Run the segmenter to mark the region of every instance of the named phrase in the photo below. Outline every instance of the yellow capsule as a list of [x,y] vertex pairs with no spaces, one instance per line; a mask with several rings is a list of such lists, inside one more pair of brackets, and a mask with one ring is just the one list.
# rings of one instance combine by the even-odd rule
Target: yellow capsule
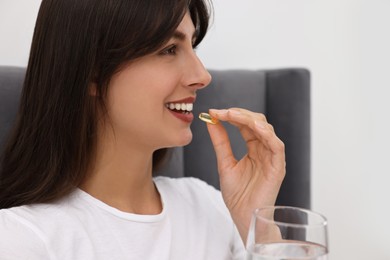
[[207,113],[200,113],[199,116],[200,119],[205,122],[213,124],[217,124],[218,123],[218,119],[212,117]]

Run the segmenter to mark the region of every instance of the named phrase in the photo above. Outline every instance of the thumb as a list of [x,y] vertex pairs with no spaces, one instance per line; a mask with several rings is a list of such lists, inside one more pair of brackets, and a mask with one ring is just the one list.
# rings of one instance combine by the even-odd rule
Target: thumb
[[223,172],[224,169],[232,168],[237,162],[233,154],[231,147],[229,138],[224,126],[220,123],[214,124],[216,125],[207,123],[207,127],[214,149],[216,154],[219,173]]

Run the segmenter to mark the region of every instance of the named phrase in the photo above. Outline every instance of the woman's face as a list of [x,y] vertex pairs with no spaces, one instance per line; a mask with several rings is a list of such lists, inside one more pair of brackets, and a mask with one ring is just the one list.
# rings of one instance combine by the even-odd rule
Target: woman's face
[[190,125],[194,117],[191,111],[196,95],[196,91],[208,85],[211,80],[211,76],[206,70],[194,51],[193,46],[195,28],[190,17],[187,13],[176,30],[174,36],[158,51],[133,61],[121,71],[113,76],[108,88],[107,105],[109,120],[106,130],[113,130],[116,140],[135,147],[150,149],[154,150],[159,148],[186,145],[192,140]]

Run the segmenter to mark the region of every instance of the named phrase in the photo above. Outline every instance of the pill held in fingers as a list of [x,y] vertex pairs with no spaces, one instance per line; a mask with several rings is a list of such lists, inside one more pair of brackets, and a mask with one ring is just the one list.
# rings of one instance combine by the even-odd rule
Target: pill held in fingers
[[200,113],[199,116],[200,119],[205,122],[213,124],[217,124],[218,123],[218,119],[214,118],[207,113]]

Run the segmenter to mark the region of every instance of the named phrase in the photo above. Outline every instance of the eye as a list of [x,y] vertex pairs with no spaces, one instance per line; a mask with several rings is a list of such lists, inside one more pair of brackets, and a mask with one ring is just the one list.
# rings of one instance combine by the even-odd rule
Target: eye
[[175,45],[171,45],[161,51],[160,54],[163,55],[174,55],[176,54],[177,46]]

